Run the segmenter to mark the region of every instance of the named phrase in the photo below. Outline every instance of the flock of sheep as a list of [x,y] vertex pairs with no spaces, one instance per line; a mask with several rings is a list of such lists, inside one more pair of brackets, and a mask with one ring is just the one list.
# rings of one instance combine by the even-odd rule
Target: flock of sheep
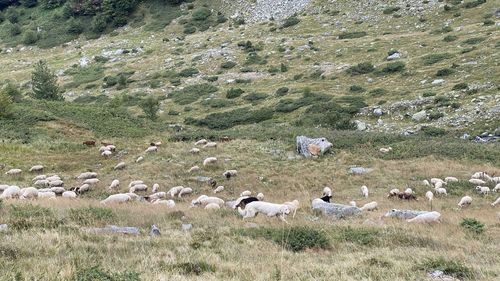
[[[75,178],[81,183],[76,187],[65,189],[63,180],[57,175],[43,175],[44,167],[40,165],[32,166],[29,172],[38,174],[32,179],[32,186],[24,188],[12,185],[0,184],[0,199],[12,199],[31,200],[39,198],[53,199],[59,197],[70,199],[74,199],[98,186],[100,181],[96,172],[83,172]],[[245,219],[252,218],[260,213],[269,217],[278,217],[285,222],[288,215],[294,216],[301,205],[298,200],[280,203],[264,202],[264,194],[259,193],[254,197],[248,190],[241,193],[238,198],[226,201],[219,197],[202,195],[191,201],[190,207],[201,207],[208,210],[217,210],[224,207],[235,209]],[[176,206],[174,199],[189,195],[194,192],[191,187],[175,186],[165,192],[160,190],[160,185],[156,183],[152,184],[151,192],[148,193],[148,187],[143,180],[134,180],[129,183],[127,192],[114,194],[101,201],[103,205],[123,203],[138,201],[161,205],[171,208]],[[423,180],[422,185],[433,188],[426,192],[425,196],[431,205],[431,211],[405,210],[392,209],[380,218],[388,217],[404,219],[408,222],[434,222],[439,220],[441,216],[440,212],[432,211],[432,202],[435,196],[447,196],[446,186],[451,182],[459,182],[456,177],[446,177],[445,179],[435,178],[429,180]],[[322,196],[312,200],[312,210],[323,215],[344,218],[378,209],[378,203],[373,201],[358,207],[355,201],[345,204],[331,203],[332,191],[331,187],[324,187]],[[500,177],[493,177],[484,172],[476,172],[471,177],[469,183],[476,186],[475,190],[484,196],[491,192],[500,192]],[[411,188],[406,188],[403,192],[398,189],[391,189],[386,197],[390,198],[399,198],[405,200],[417,200],[416,195]],[[200,148],[212,148],[217,147],[217,143],[203,139],[196,142],[194,147],[189,152],[195,154],[200,153]],[[116,146],[109,143],[99,148],[100,155],[104,157],[111,157],[116,150]],[[206,182],[212,187],[214,194],[224,192],[224,186],[218,184],[211,178],[206,178]],[[465,196],[457,203],[460,208],[468,207],[473,201],[471,196]],[[145,151],[145,154],[158,152],[161,142],[152,143]],[[202,162],[203,166],[215,165],[218,161],[216,157],[207,157]],[[112,192],[117,191],[121,184],[118,179],[113,179],[108,188]],[[227,170],[221,175],[228,180],[238,175],[237,170]],[[11,169],[4,174],[16,177],[22,173],[22,169]],[[368,187],[363,185],[360,189],[361,194],[366,200],[370,195]],[[113,170],[122,170],[128,165],[124,162],[119,162]],[[200,170],[200,166],[192,166],[188,172],[194,172]],[[495,206],[500,204],[500,196],[490,205]],[[137,157],[136,163],[144,160],[145,155]],[[495,185],[492,189],[488,185]],[[387,152],[393,150],[389,148]]]

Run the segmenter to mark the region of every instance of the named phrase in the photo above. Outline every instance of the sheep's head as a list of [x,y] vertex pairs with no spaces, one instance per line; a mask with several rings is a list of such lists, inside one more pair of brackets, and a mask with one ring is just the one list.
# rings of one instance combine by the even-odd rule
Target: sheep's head
[[290,210],[289,206],[284,205],[284,207],[283,205],[280,209],[280,213],[286,215],[290,214],[291,211]]

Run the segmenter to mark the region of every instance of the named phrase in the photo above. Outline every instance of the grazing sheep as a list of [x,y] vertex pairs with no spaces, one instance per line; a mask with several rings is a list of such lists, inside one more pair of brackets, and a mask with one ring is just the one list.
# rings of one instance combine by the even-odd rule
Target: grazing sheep
[[135,181],[131,181],[128,186],[129,188],[135,185],[139,184],[143,184],[145,183],[141,180],[133,180]]
[[349,204],[350,206],[357,207],[357,203],[354,201],[350,201]]
[[49,187],[60,187],[64,186],[64,182],[61,180],[53,180],[55,181],[50,181],[49,183]]
[[213,190],[213,193],[218,193],[224,191],[224,186],[218,186],[217,188]]
[[139,156],[136,160],[135,162],[138,163],[143,161],[144,159],[144,157],[143,156]]
[[46,178],[46,180],[50,182],[60,180],[62,179],[57,175],[53,175]]
[[54,192],[50,191],[46,192],[39,192],[38,194],[38,198],[41,199],[49,199],[56,198],[56,194]]
[[204,206],[210,203],[215,203],[221,206],[224,205],[224,200],[221,199],[217,197],[209,197],[205,195],[201,195],[201,196],[194,200],[193,199],[191,203],[194,207],[196,205],[200,205]]
[[157,193],[160,187],[159,184],[155,183],[154,183],[152,187],[152,191],[153,193]]
[[39,180],[46,180],[47,176],[45,175],[39,175],[35,176],[32,180],[32,182],[35,182]]
[[158,147],[162,145],[162,142],[160,141],[156,142],[152,142],[151,141],[150,146],[157,146]]
[[424,180],[422,181],[423,185],[427,186],[431,186],[431,185],[428,180]]
[[444,188],[435,188],[435,191],[436,195],[446,195],[447,197],[448,193],[447,195],[447,190]]
[[333,196],[324,196],[319,199],[323,200],[325,202],[330,203],[330,201],[332,197]]
[[129,193],[141,192],[142,191],[147,191],[148,187],[147,185],[143,184],[136,184],[138,185],[134,185],[129,189]]
[[485,172],[478,172],[474,173],[471,177],[471,179],[478,179],[487,180],[492,178]]
[[101,153],[101,156],[106,157],[108,157],[112,155],[112,152],[108,150],[104,151]]
[[38,180],[34,182],[34,186],[40,188],[44,188],[49,186],[49,181],[45,180]]
[[183,187],[185,188],[182,188],[178,195],[179,198],[183,197],[181,196],[187,194],[191,194],[193,191],[193,189],[188,187]]
[[422,223],[427,223],[434,222],[438,221],[441,216],[442,215],[438,212],[434,211],[430,212],[429,212],[422,214],[421,214],[411,219],[408,219],[407,222],[410,223],[415,223],[413,222]]
[[54,187],[50,188],[50,191],[54,192],[56,195],[60,195],[66,190],[62,187]]
[[134,201],[144,201],[144,198],[134,193],[124,193],[127,195]]
[[185,187],[181,186],[174,186],[176,187],[172,187],[167,193],[170,197],[174,197]]
[[368,198],[369,193],[368,188],[367,186],[363,185],[360,190],[361,190],[361,195],[362,193],[363,197]]
[[193,154],[196,154],[200,152],[200,149],[196,148],[192,148],[189,152]]
[[156,152],[158,151],[158,147],[156,146],[152,146],[148,147],[145,151],[147,153],[151,153]]
[[111,190],[115,189],[119,187],[120,183],[118,179],[114,179],[116,180],[113,180],[109,187],[109,190]]
[[283,204],[288,206],[290,210],[291,213],[293,213],[292,218],[294,218],[297,210],[299,209],[300,205],[300,204],[298,200],[294,200],[290,202],[284,202]]
[[243,218],[243,219],[255,217],[258,213],[262,213],[269,217],[278,216],[281,220],[286,222],[286,215],[290,214],[290,207],[286,205],[259,201],[255,201],[246,205],[244,210],[240,208],[242,207],[238,207],[238,211]]
[[165,198],[167,194],[166,192],[157,192],[145,197],[146,200],[152,202]]
[[199,166],[196,165],[192,167],[187,171],[190,173],[192,173],[197,172],[201,170]]
[[217,162],[217,158],[215,157],[210,157],[206,158],[203,162],[203,166],[212,165],[210,164],[215,164]]
[[158,205],[162,205],[167,207],[170,208],[174,208],[176,204],[175,203],[173,200],[157,200],[152,203],[153,204]]
[[324,187],[323,191],[322,196],[327,196],[331,197],[332,195],[332,191],[330,187],[326,186],[327,187]]
[[454,177],[446,177],[445,180],[446,183],[453,182],[458,182],[458,179]]
[[85,173],[81,173],[77,178],[77,179],[81,179],[85,180],[88,179],[95,178],[97,177],[97,173],[93,172],[83,172]]
[[240,197],[249,196],[251,196],[251,191],[247,190],[243,191],[240,195]]
[[237,175],[237,170],[227,170],[222,174],[226,179],[231,179],[229,178],[233,177]]
[[213,142],[207,142],[204,146],[203,144],[203,148],[213,148],[217,147],[217,143]]
[[125,168],[126,167],[126,163],[125,162],[121,162],[117,164],[114,168],[114,170],[121,170]]
[[205,139],[200,139],[202,140],[199,140],[196,142],[195,143],[196,146],[205,145],[209,142]]
[[475,190],[479,192],[478,193],[485,195],[489,194],[490,190],[490,188],[486,186],[478,186],[474,189],[477,189]]
[[388,198],[398,196],[398,195],[400,192],[400,190],[396,188],[390,190],[388,195],[387,196]]
[[83,184],[82,186],[78,187],[74,190],[77,194],[82,194],[86,192],[90,191],[91,187],[91,185],[89,184]]
[[384,148],[385,147],[381,148],[378,150],[382,153],[387,153],[391,151],[392,151],[392,147]]
[[9,185],[5,185],[1,184],[0,187],[0,191],[2,192],[9,187]]
[[38,191],[36,188],[32,187],[27,187],[29,188],[24,188],[19,191],[19,198],[22,199],[36,199],[38,196]]
[[220,205],[215,203],[211,203],[207,204],[204,208],[204,209],[209,210],[218,210],[220,209]]
[[486,184],[486,182],[480,179],[479,179],[471,178],[473,179],[469,179],[469,181],[471,184],[478,185],[482,185]]
[[66,191],[62,193],[62,197],[65,198],[73,199],[77,198],[77,194],[75,192],[71,191]]
[[500,192],[500,183],[498,184],[493,188],[493,192]]
[[492,177],[491,180],[493,182],[496,184],[500,184],[500,177],[496,176],[498,177]]
[[83,184],[87,184],[92,185],[90,186],[97,185],[100,181],[100,180],[96,178],[92,178],[90,179],[86,179],[83,183]]
[[264,199],[264,194],[262,193],[258,193],[256,197],[259,201],[263,201]]
[[436,188],[442,188],[443,186],[443,182],[439,181],[440,182],[436,182],[434,186],[434,188],[438,189]]
[[434,196],[434,195],[431,191],[427,191],[425,195],[426,198],[430,201],[432,201]]
[[36,165],[32,167],[28,170],[31,172],[42,172],[44,170],[44,166],[42,165]]
[[412,189],[410,188],[406,188],[404,192],[405,195],[408,196],[413,195],[414,193]]
[[374,201],[373,202],[367,203],[360,208],[363,211],[373,211],[378,209],[378,203]]
[[459,207],[462,208],[468,206],[472,203],[472,198],[469,196],[465,196],[463,197],[462,197],[458,204]]
[[429,213],[427,211],[407,210],[403,210],[393,209],[389,211],[382,217],[382,218],[386,217],[404,219],[407,220],[407,219],[411,219],[425,213]]
[[114,194],[109,196],[105,199],[101,201],[99,202],[104,205],[109,204],[124,203],[128,202],[132,200],[130,196],[126,194],[122,194],[120,193],[118,194]]
[[22,172],[22,170],[20,169],[11,169],[4,174],[9,175],[20,175]]
[[492,204],[491,202],[491,206],[493,206],[493,207],[499,204],[500,204],[500,197],[498,197]]
[[340,204],[330,203],[325,202],[319,198],[317,198],[312,201],[312,209],[314,212],[318,212],[326,216],[334,216],[338,219],[341,219],[357,215],[361,213],[361,209],[353,206]]
[[7,199],[18,198],[21,194],[21,189],[17,186],[8,186],[10,187],[6,188],[0,196],[0,199]]

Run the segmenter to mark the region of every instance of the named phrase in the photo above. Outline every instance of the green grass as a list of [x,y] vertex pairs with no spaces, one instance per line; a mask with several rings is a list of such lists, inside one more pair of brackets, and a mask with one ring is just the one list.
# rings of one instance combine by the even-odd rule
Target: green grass
[[449,59],[453,57],[453,55],[449,53],[436,53],[434,54],[430,54],[423,57],[422,60],[423,64],[428,66],[431,65],[435,64],[444,60]]
[[207,83],[202,84],[191,85],[184,88],[184,89],[172,92],[168,97],[172,99],[176,103],[180,105],[185,105],[190,104],[196,101],[201,97],[206,96],[211,93],[217,92],[219,88]]

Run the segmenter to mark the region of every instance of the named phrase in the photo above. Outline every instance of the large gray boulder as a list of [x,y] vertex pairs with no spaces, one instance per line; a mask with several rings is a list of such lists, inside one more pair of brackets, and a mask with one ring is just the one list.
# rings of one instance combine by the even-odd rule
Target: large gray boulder
[[332,147],[332,143],[331,143],[325,138],[311,138],[304,136],[297,136],[296,140],[297,146],[297,153],[305,157],[309,157],[322,155]]
[[318,212],[326,216],[334,216],[338,219],[341,219],[357,215],[362,212],[360,208],[348,205],[329,203],[318,200],[314,200],[312,204],[312,208],[314,212]]

